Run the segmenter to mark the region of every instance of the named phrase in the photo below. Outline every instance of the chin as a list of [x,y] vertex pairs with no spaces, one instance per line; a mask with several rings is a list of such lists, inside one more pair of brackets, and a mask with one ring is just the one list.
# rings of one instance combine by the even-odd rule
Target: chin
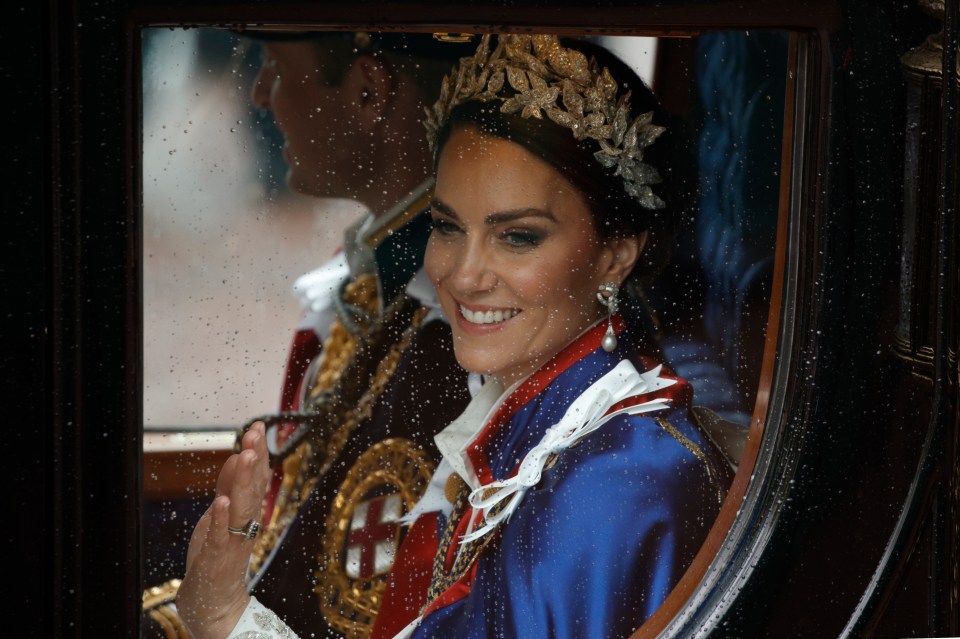
[[497,371],[501,368],[495,363],[490,361],[490,357],[483,353],[478,353],[476,348],[465,349],[461,346],[457,348],[457,342],[455,339],[454,344],[454,353],[458,363],[463,369],[469,372],[486,376],[497,375]]
[[[470,352],[463,352],[463,348],[457,349],[455,344],[455,355],[458,362],[463,369],[469,372],[498,379],[508,385],[528,374],[540,366],[538,362],[530,362],[528,367],[524,367],[512,361],[508,362],[498,361],[490,356],[491,351],[496,352],[496,349],[491,349],[484,352],[477,352],[477,349],[470,349]],[[526,372],[519,372],[518,368],[527,368]]]

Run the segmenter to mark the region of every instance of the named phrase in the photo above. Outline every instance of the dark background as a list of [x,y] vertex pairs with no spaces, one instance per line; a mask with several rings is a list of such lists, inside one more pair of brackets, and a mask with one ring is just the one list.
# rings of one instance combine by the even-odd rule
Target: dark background
[[[600,6],[515,2],[506,6],[511,20],[534,26],[578,24],[582,18],[608,27],[634,23],[806,27],[822,30],[825,134],[810,155],[819,163],[811,218],[803,224],[799,308],[784,309],[795,319],[790,382],[777,388],[782,429],[765,460],[768,482],[745,503],[744,526],[723,570],[729,577],[678,632],[710,627],[714,636],[837,636],[847,627],[850,636],[942,636],[958,628],[956,330],[956,228],[949,217],[934,217],[927,252],[931,262],[947,259],[944,279],[934,269],[923,285],[930,300],[929,360],[911,364],[896,356],[890,310],[901,298],[899,267],[905,249],[902,193],[906,94],[899,58],[937,27],[911,2],[754,2],[604,3]],[[14,461],[8,503],[6,601],[28,626],[26,636],[136,637],[141,593],[140,541],[140,294],[136,100],[129,84],[140,59],[126,35],[136,22],[316,18],[363,23],[399,22],[432,12],[493,25],[503,20],[504,7],[488,3],[414,5],[217,3],[168,6],[119,0],[14,3],[3,31],[8,142],[4,150],[3,362],[8,424],[5,451]],[[943,139],[946,151],[955,151],[956,128]],[[945,193],[955,215],[955,189],[947,179]],[[709,614],[725,591],[729,608]],[[14,569],[17,557],[26,560],[26,569]]]

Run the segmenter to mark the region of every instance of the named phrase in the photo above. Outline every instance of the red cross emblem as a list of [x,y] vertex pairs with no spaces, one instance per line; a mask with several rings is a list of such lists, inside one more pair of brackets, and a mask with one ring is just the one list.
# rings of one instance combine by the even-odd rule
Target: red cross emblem
[[393,564],[396,551],[399,528],[398,521],[402,514],[402,503],[400,494],[393,494],[360,503],[353,511],[346,543],[345,570],[348,577],[366,579],[389,572]]

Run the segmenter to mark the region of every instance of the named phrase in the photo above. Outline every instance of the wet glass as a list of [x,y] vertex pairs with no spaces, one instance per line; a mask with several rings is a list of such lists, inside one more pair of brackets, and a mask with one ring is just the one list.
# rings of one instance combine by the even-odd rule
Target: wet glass
[[[297,192],[287,184],[283,139],[270,112],[253,104],[251,95],[263,55],[259,42],[224,29],[163,29],[143,31],[143,288],[144,294],[145,560],[147,585],[181,576],[189,532],[210,499],[212,483],[224,455],[232,449],[237,428],[256,416],[275,413],[292,337],[305,309],[291,288],[298,277],[327,262],[341,247],[345,229],[360,218],[364,208],[349,199],[320,198]],[[693,386],[695,413],[704,429],[736,463],[754,414],[772,289],[782,180],[781,151],[784,129],[788,36],[779,32],[713,32],[674,38],[605,37],[598,40],[622,56],[652,88],[675,119],[688,210],[680,220],[671,263],[645,294],[652,322],[668,363]]]

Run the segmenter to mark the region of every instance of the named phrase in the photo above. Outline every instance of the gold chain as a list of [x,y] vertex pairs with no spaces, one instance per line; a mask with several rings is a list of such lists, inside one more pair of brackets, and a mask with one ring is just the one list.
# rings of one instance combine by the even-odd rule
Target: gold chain
[[[276,544],[281,534],[294,519],[304,499],[310,493],[318,477],[305,477],[301,470],[310,466],[314,458],[314,450],[310,441],[305,441],[283,461],[283,476],[270,521],[255,542],[250,565],[250,574],[256,573]],[[329,335],[324,341],[319,364],[308,386],[308,397],[313,401],[323,392],[334,387],[356,350],[359,338],[346,329],[338,316],[331,324]],[[362,273],[344,288],[343,296],[346,303],[360,308],[375,315],[380,307],[375,275]]]
[[327,454],[325,466],[329,466],[339,455],[351,435],[361,422],[369,418],[377,400],[384,390],[396,371],[402,355],[409,347],[414,335],[419,329],[428,311],[426,307],[420,307],[415,312],[409,326],[405,329],[399,342],[394,344],[388,353],[379,363],[373,381],[368,389],[360,399],[355,410],[348,413],[342,426],[334,432],[327,444],[326,450]]
[[[392,345],[386,355],[378,364],[372,381],[358,401],[337,420],[335,416],[331,419],[334,430],[325,443],[323,461],[319,465],[316,445],[321,443],[311,439],[305,440],[297,449],[292,461],[284,461],[284,483],[286,490],[280,495],[265,534],[257,539],[250,565],[250,575],[258,571],[284,531],[296,517],[300,507],[312,490],[319,479],[337,459],[352,434],[362,422],[369,418],[378,399],[395,373],[403,353],[408,349],[415,334],[420,328],[429,309],[421,307],[415,311],[409,324],[402,333],[400,340]],[[391,306],[383,319],[387,322],[397,316],[403,303],[398,302]],[[342,365],[337,375],[323,375],[323,381],[333,384],[337,382],[347,366]],[[351,355],[355,354],[357,343],[356,339],[350,349]],[[342,347],[337,353],[345,352],[347,347]],[[319,372],[315,380],[321,379]]]
[[[451,475],[451,479],[456,476],[460,482],[447,482],[447,497],[454,503],[438,545],[438,549],[433,561],[431,582],[428,589],[426,607],[451,586],[462,578],[473,565],[485,547],[496,535],[491,533],[462,545],[449,572],[445,571],[446,559],[458,525],[462,518],[468,511],[467,507],[470,488],[458,475]],[[485,524],[485,517],[481,516],[475,527],[479,528]],[[452,501],[450,498],[455,490],[456,495]]]

